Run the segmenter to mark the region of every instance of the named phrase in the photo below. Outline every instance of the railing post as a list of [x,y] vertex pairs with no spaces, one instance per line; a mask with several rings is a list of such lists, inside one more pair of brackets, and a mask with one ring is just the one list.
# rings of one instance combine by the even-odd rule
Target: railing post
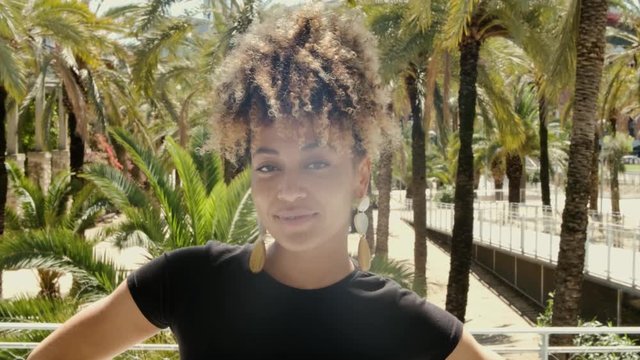
[[479,238],[481,242],[483,238],[483,212],[481,208],[479,206],[478,208],[478,213],[479,231]]
[[525,253],[524,249],[525,233],[525,219],[526,218],[522,217],[520,219],[520,225],[521,229],[520,233],[521,237],[520,246],[520,250],[521,254],[524,254]]
[[554,217],[550,219],[550,222],[553,228],[553,230],[549,232],[549,262],[553,264],[553,257],[552,259],[553,251],[553,238],[555,231],[555,217]]
[[511,220],[512,213],[510,203],[509,208],[509,212],[508,216],[509,222],[508,221],[509,233],[509,250],[512,251],[513,249],[513,224]]
[[585,252],[584,269],[585,273],[589,273],[589,252],[590,242],[594,235],[594,227],[595,227],[592,221],[589,221],[588,223],[587,238],[585,244]]
[[606,231],[607,235],[607,263],[606,276],[607,280],[610,280],[611,257],[612,239],[612,224],[608,224],[606,225],[607,229]]
[[[539,224],[541,217],[539,217],[538,212],[538,207],[536,207],[535,215],[534,220],[535,240],[535,242],[534,247],[535,245],[534,258],[538,259],[537,258],[538,250],[539,227],[540,228]],[[539,213],[544,214],[544,210]]]
[[540,357],[543,360],[548,360],[549,354],[549,348],[548,350],[549,344],[549,334],[545,332],[545,333],[542,334],[542,341]]
[[634,244],[632,247],[632,288],[635,288],[636,284],[637,277],[636,276],[637,271],[636,266],[636,261],[637,255],[636,255],[640,250],[640,225],[639,225],[636,231]]
[[489,211],[489,215],[490,219],[489,220],[489,244],[492,244],[492,229],[495,222],[494,219],[495,216],[493,215],[495,214],[494,207],[493,205],[490,205]]

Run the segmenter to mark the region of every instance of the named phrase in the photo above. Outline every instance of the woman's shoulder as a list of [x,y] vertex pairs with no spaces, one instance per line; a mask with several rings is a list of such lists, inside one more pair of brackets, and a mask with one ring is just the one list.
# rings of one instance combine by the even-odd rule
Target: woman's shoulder
[[433,358],[445,358],[453,349],[462,337],[463,325],[456,317],[412,291],[399,285],[396,281],[386,277],[367,272],[361,272],[354,282],[354,287],[365,294],[366,298],[374,304],[375,311],[369,313],[376,313],[380,316],[396,324],[402,328],[406,343],[422,347],[428,344],[426,347],[441,354]]
[[432,325],[437,324],[445,325],[446,329],[457,328],[461,328],[462,324],[452,315],[443,309],[427,300],[413,291],[402,286],[397,282],[387,277],[368,272],[361,271],[352,283],[354,288],[362,294],[371,299],[387,307],[388,311],[395,311],[398,317],[409,318]]
[[212,265],[217,266],[232,261],[240,259],[248,248],[246,244],[244,245],[224,243],[216,240],[209,240],[206,244],[191,246],[180,248],[166,252],[165,255],[172,268],[179,267],[205,266]]

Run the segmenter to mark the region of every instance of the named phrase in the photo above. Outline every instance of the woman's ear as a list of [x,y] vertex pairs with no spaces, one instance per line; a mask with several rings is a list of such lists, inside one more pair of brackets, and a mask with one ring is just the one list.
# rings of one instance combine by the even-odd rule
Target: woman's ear
[[368,191],[369,182],[371,175],[371,160],[369,156],[365,156],[360,162],[357,168],[356,174],[357,186],[356,193],[358,196],[358,198],[362,198],[367,195]]

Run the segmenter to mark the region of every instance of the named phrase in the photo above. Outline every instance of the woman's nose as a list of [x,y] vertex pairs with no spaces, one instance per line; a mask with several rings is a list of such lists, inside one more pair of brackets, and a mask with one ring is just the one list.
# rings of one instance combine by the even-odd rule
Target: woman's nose
[[277,197],[280,200],[289,202],[293,202],[299,199],[306,197],[306,193],[300,185],[299,178],[296,174],[293,174],[284,176],[278,192]]

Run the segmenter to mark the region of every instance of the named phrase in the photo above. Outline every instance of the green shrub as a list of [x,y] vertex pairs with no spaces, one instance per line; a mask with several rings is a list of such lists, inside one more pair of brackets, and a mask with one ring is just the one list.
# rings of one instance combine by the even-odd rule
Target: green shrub
[[448,186],[443,189],[437,192],[435,196],[434,197],[434,201],[444,203],[454,203],[455,194],[455,190],[452,186]]
[[[573,342],[574,346],[634,346],[637,344],[626,335],[614,334],[582,334],[574,337]],[[587,353],[585,354],[576,354],[570,359],[575,360],[640,360],[640,354],[634,353]],[[550,292],[544,311],[537,316],[536,323],[538,327],[542,327],[551,326],[551,321],[553,312],[554,292]],[[579,326],[584,327],[604,327],[603,324],[595,320],[588,322],[579,321]],[[610,322],[606,327],[611,327]]]

